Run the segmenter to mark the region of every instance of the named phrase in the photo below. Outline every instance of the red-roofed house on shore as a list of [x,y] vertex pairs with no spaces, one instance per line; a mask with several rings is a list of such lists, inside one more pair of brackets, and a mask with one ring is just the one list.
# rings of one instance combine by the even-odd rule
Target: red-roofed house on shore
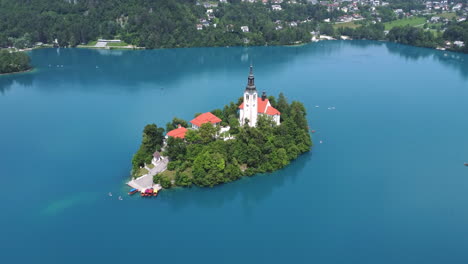
[[239,121],[242,126],[247,122],[249,126],[254,127],[256,126],[258,115],[264,115],[269,116],[278,126],[280,123],[280,117],[281,113],[271,105],[264,92],[259,99],[254,80],[253,69],[250,65],[250,73],[248,79],[248,83],[246,88],[244,92],[244,101],[239,107],[240,112]]
[[206,112],[206,113],[201,114],[189,122],[192,124],[192,128],[196,129],[200,128],[202,124],[210,122],[211,124],[215,125],[215,126],[220,124],[222,120],[214,115],[210,112]]
[[170,137],[179,138],[185,139],[185,133],[187,132],[187,128],[183,127],[180,124],[179,127],[176,129],[172,130],[168,132],[167,131],[166,138]]

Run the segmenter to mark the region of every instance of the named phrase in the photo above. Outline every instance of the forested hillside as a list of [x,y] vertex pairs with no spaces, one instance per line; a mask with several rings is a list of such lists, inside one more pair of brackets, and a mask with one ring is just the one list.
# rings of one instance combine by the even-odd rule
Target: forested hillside
[[[286,45],[310,42],[314,32],[339,38],[343,35],[356,39],[388,40],[411,45],[435,48],[440,47],[468,53],[468,31],[466,19],[466,10],[461,1],[451,1],[445,12],[427,9],[427,3],[421,0],[388,0],[386,5],[377,6],[371,1],[352,2],[348,1],[321,1],[317,3],[307,0],[270,0],[265,3],[259,0],[253,1],[232,0],[212,1],[180,0],[0,0],[0,47],[14,47],[20,49],[33,46],[38,42],[72,47],[100,39],[120,39],[133,46],[149,48],[167,48],[208,46],[269,45]],[[408,21],[419,21],[420,25],[410,25]],[[461,3],[457,12],[453,11],[456,3]],[[397,21],[395,26],[388,26],[390,21]]]
[[[14,42],[27,44],[37,42],[52,43],[56,38],[60,46],[74,46],[87,43],[100,37],[109,39],[118,37],[128,43],[149,48],[208,46],[221,46],[246,44],[253,45],[276,44],[289,44],[299,41],[310,41],[310,31],[313,27],[314,23],[307,23],[292,27],[288,27],[283,30],[276,30],[274,21],[282,19],[289,20],[304,20],[309,17],[325,18],[329,15],[324,7],[316,5],[284,5],[284,12],[272,12],[270,7],[259,2],[253,4],[234,0],[224,4],[216,2],[217,6],[208,23],[203,21],[207,16],[205,7],[193,0],[35,0],[1,0],[0,5],[0,46],[4,47],[10,45]],[[242,32],[241,25],[250,27],[250,32]],[[203,30],[197,30],[196,25],[204,23]]]

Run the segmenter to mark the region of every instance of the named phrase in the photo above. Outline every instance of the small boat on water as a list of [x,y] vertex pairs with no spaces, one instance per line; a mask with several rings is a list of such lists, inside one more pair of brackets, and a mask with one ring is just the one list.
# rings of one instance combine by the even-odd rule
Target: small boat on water
[[468,162],[465,162],[464,165],[467,166],[468,166]]
[[107,194],[110,196],[112,196],[112,193],[110,192]]
[[132,195],[138,192],[138,189],[135,188],[131,189],[128,193],[128,195]]
[[148,188],[150,189],[145,189],[141,190],[141,197],[154,197],[158,195],[158,190],[154,190],[153,188]]
[[120,195],[118,198],[119,200],[123,200],[123,199]]
[[315,130],[311,130],[312,133],[315,133],[317,131]]
[[153,188],[147,188],[149,189],[145,189],[141,191],[141,196],[144,197],[148,197],[153,196]]

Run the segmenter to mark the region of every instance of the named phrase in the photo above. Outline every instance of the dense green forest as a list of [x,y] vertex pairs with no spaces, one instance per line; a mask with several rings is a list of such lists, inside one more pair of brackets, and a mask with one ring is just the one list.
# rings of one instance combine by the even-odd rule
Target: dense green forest
[[[270,3],[265,5],[260,1],[250,3],[239,0],[229,0],[225,3],[190,0],[7,0],[0,0],[0,47],[9,47],[24,48],[33,46],[37,42],[52,44],[56,39],[59,46],[75,46],[102,38],[109,39],[118,38],[135,46],[150,48],[165,48],[209,46],[268,45],[285,45],[309,42],[313,31],[318,31],[322,34],[334,36],[346,35],[356,39],[387,40],[424,47],[434,47],[442,45],[447,40],[458,40],[468,43],[468,29],[465,22],[450,21],[444,34],[419,27],[394,27],[386,36],[383,22],[402,18],[403,13],[396,15],[395,9],[400,8],[406,12],[425,9],[424,0],[388,0],[389,5],[376,7],[377,16],[370,5],[359,4],[359,12],[365,20],[355,22],[360,25],[355,28],[346,27],[341,28],[331,23],[324,23],[325,18],[333,21],[346,14],[342,10],[330,9],[325,5],[313,4],[305,0],[298,0],[296,5],[284,1],[281,5],[282,11],[273,11]],[[466,47],[452,48],[456,51],[468,52]],[[248,26],[248,32],[242,31],[241,26]],[[376,16],[380,18],[382,23],[375,22]],[[350,3],[344,2],[340,6],[344,6]]]
[[[281,112],[282,123],[278,126],[266,116],[259,116],[257,127],[240,126],[238,121],[237,112],[239,103],[231,103],[222,109],[213,110],[212,113],[223,120],[223,124],[231,127],[229,133],[236,138],[224,141],[219,133],[219,127],[206,122],[197,130],[188,129],[184,139],[169,137],[162,155],[169,157],[168,170],[154,177],[155,183],[159,183],[165,188],[171,187],[171,179],[176,186],[189,186],[193,184],[200,186],[212,186],[236,180],[243,176],[275,171],[287,165],[301,154],[310,150],[312,143],[306,117],[306,109],[302,103],[295,101],[289,104],[284,95],[280,94],[277,100],[273,95],[269,97],[270,103]],[[134,173],[144,162],[149,163],[155,150],[160,150],[163,143],[163,129],[157,127],[154,123],[145,127],[141,146],[132,161]],[[187,124],[187,122],[176,118],[166,125],[172,130],[174,124]]]
[[14,52],[10,53],[10,52],[6,50],[2,50],[1,52],[0,50],[0,74],[11,73],[25,71],[31,68],[30,63],[30,59],[28,55],[26,53],[22,52]]
[[[310,30],[314,28],[315,23],[305,23],[292,27],[286,27],[282,30],[275,30],[275,20],[304,20],[311,18],[321,20],[333,14],[328,14],[325,7],[318,5],[292,5],[284,4],[283,12],[272,12],[270,7],[261,3],[245,3],[238,0],[232,0],[226,4],[220,3],[214,12],[213,17],[203,30],[196,30],[196,24],[202,24],[201,20],[207,18],[206,8],[201,5],[197,5],[195,0],[33,0],[1,0],[0,5],[0,47],[10,46],[20,38],[22,43],[35,42],[52,43],[56,38],[60,46],[74,46],[87,43],[101,37],[109,39],[118,37],[128,43],[148,48],[243,45],[286,44],[310,40]],[[242,32],[240,26],[248,26],[251,32]]]

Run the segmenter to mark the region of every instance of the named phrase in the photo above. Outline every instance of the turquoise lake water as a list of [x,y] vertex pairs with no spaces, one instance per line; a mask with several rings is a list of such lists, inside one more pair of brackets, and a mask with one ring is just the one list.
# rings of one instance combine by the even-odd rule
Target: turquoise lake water
[[[379,42],[357,41],[319,42],[299,47],[209,48],[153,50],[149,51],[113,51],[66,49],[44,49],[31,52],[35,72],[0,77],[0,177],[1,182],[0,255],[4,263],[240,263],[468,263],[468,168],[462,165],[468,159],[468,56],[459,54]],[[251,61],[254,65],[257,89],[275,95],[283,91],[290,100],[301,100],[308,109],[310,127],[318,131],[313,136],[315,147],[282,171],[248,178],[211,189],[196,188],[166,191],[154,200],[126,196],[131,156],[139,147],[143,126],[153,122],[163,125],[175,116],[191,120],[193,114],[218,108],[242,95]]]

